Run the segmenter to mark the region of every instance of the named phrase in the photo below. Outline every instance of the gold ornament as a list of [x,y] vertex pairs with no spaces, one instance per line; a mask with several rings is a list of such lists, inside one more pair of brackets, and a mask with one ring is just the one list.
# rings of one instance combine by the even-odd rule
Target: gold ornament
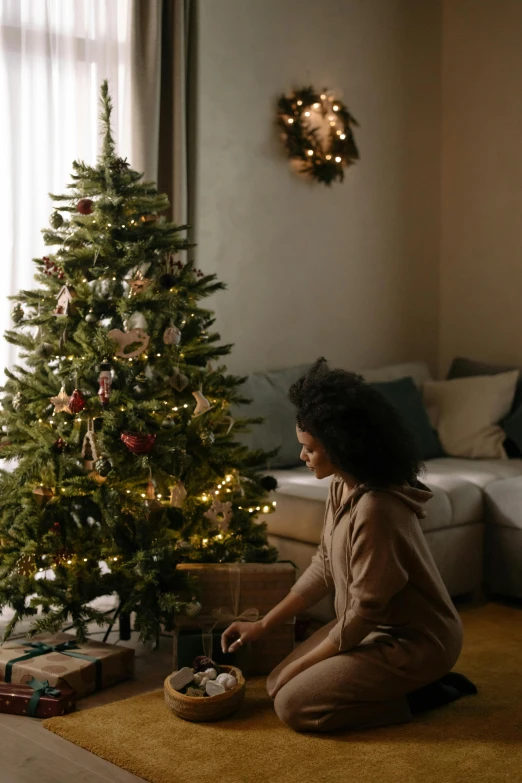
[[187,491],[181,481],[177,481],[174,486],[169,486],[170,492],[170,506],[173,507],[182,508],[185,499],[187,495]]
[[198,417],[205,413],[214,407],[203,395],[201,390],[192,392],[197,401],[197,405],[193,413],[193,418]]
[[50,401],[54,404],[55,408],[55,413],[64,412],[71,413],[69,406],[70,395],[67,394],[64,386],[62,386],[59,394],[55,397],[50,398]]
[[143,292],[152,284],[152,280],[145,278],[142,272],[138,271],[133,278],[125,278],[126,282],[128,282],[130,287],[130,296],[133,296]]
[[147,499],[152,500],[154,500],[156,496],[156,488],[154,482],[151,480],[149,480],[146,490],[146,495]]
[[16,568],[18,572],[27,577],[30,576],[36,572],[36,564],[33,556],[29,555],[24,555],[17,561]]
[[37,503],[41,507],[45,506],[49,500],[54,494],[52,489],[48,487],[40,486],[33,489],[33,494]]

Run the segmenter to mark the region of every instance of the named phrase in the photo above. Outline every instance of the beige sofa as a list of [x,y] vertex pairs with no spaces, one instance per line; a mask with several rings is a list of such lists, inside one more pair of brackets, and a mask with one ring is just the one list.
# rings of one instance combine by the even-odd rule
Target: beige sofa
[[[427,518],[420,520],[421,527],[451,597],[469,595],[472,599],[497,594],[522,598],[522,459],[486,460],[443,457],[424,461],[428,473],[423,479],[434,495],[427,505]],[[268,473],[277,479],[279,487],[272,495],[277,504],[275,513],[262,517],[267,523],[270,543],[278,548],[280,559],[294,561],[301,573],[307,568],[320,540],[325,504],[331,478],[317,480],[305,466],[282,469],[271,469]],[[418,386],[431,378],[428,367],[423,363],[414,363],[369,370],[357,370],[370,382],[393,380],[410,375]],[[327,623],[334,618],[333,597],[327,597],[306,612],[314,619]]]

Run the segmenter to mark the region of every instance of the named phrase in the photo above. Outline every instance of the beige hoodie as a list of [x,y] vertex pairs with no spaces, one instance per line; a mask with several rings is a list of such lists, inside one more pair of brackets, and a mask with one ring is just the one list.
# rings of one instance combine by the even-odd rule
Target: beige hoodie
[[358,483],[341,505],[344,482],[336,475],[331,483],[320,544],[309,567],[296,582],[291,590],[306,598],[308,607],[313,605],[330,592],[335,592],[335,609],[338,622],[329,632],[329,637],[341,653],[359,645],[372,631],[385,632],[406,643],[410,642],[424,653],[424,659],[434,662],[457,659],[462,645],[462,623],[443,582],[418,521],[426,516],[424,505],[434,494],[418,480],[415,485],[390,485],[385,489]]

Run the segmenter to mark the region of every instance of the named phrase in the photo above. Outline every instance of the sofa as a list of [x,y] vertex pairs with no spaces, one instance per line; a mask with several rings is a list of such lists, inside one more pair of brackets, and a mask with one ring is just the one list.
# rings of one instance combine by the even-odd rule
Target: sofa
[[[452,598],[465,597],[474,600],[496,595],[522,598],[522,457],[479,459],[441,456],[423,460],[427,472],[420,478],[434,494],[426,506],[427,516],[419,521],[440,573]],[[298,568],[298,576],[308,567],[320,541],[325,506],[331,477],[319,480],[305,467],[299,465],[299,447],[295,434],[294,412],[286,396],[289,387],[310,365],[300,365],[270,373],[257,373],[248,377],[243,393],[254,401],[248,408],[248,415],[265,417],[265,424],[253,426],[251,434],[239,437],[252,448],[281,448],[276,462],[267,466],[267,473],[277,479],[278,487],[272,494],[276,503],[275,512],[259,517],[259,522],[266,522],[269,543],[277,547],[280,560],[292,560]],[[433,380],[427,365],[422,361],[367,370],[355,369],[370,383],[384,383],[403,378],[411,378],[419,390],[426,381]],[[309,617],[325,624],[335,617],[333,596],[328,596],[306,611]]]

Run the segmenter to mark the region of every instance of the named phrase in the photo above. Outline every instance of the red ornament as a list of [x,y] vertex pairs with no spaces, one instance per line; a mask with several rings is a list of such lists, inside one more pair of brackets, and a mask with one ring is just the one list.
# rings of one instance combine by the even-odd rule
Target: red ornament
[[62,453],[66,446],[66,444],[64,440],[60,437],[55,441],[53,445],[55,450],[59,453]]
[[107,406],[109,401],[112,383],[112,378],[110,365],[107,361],[101,364],[99,378],[99,385],[98,396],[103,408]]
[[90,199],[85,198],[78,201],[77,208],[80,213],[84,215],[88,215],[92,213],[92,209],[93,203]]
[[72,414],[76,414],[80,412],[85,408],[86,402],[84,397],[82,393],[77,389],[75,389],[72,394],[69,400],[69,409]]
[[156,438],[156,434],[125,433],[122,433],[120,437],[122,441],[131,452],[136,455],[141,454],[148,453],[152,450]]
[[56,521],[56,522],[53,523],[52,527],[53,533],[57,534],[61,533],[61,528],[60,523]]

